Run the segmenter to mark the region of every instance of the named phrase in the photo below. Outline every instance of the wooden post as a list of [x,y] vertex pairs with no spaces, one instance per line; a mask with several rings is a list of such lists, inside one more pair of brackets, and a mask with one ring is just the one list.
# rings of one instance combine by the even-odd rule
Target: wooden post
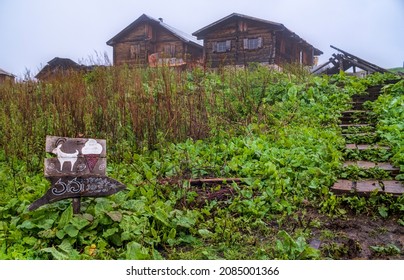
[[72,200],[73,214],[80,214],[80,212],[81,202],[80,197],[75,197],[77,198],[73,198]]

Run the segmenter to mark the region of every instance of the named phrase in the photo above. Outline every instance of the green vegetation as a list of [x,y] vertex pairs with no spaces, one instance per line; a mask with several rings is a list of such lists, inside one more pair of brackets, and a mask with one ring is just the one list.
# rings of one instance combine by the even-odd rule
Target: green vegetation
[[[369,199],[355,197],[337,197],[328,190],[340,175],[345,143],[338,126],[341,113],[349,108],[350,95],[364,92],[367,86],[394,78],[388,75],[374,75],[362,80],[342,74],[329,77],[313,77],[302,71],[280,73],[259,66],[246,69],[224,69],[217,72],[198,68],[181,72],[171,69],[99,68],[85,75],[71,74],[62,79],[39,83],[31,81],[23,83],[0,85],[0,186],[2,193],[0,200],[0,259],[303,259],[338,258],[342,249],[328,245],[328,249],[318,250],[309,246],[311,231],[321,226],[321,221],[311,219],[309,211],[333,217],[343,217],[349,211],[384,217],[398,216],[399,223],[404,223],[404,199],[383,195],[373,196]],[[84,198],[80,215],[73,215],[70,200],[57,202],[28,213],[27,206],[46,192],[50,185],[43,175],[44,144],[46,135],[74,137],[81,136],[107,139],[108,157],[108,176],[124,183],[129,189],[106,198]],[[371,106],[381,121],[377,128],[378,136],[391,144],[391,159],[404,170],[403,151],[403,81],[385,88],[385,94]],[[201,177],[244,178],[242,183],[226,183],[213,185],[191,186],[188,179]],[[389,253],[392,247],[379,247],[373,250],[381,254]]]

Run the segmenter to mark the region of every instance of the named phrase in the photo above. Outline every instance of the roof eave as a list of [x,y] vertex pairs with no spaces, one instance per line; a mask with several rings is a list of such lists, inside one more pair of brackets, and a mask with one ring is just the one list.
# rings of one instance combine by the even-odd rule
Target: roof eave
[[147,21],[158,22],[158,21],[145,14],[143,14],[133,22],[126,27],[109,40],[106,43],[107,45],[112,46],[116,44],[119,39],[120,38],[125,35],[126,35],[128,31],[130,31],[133,27],[142,22]]
[[285,27],[280,23],[270,21],[257,18],[237,13],[233,13],[229,15],[210,24],[192,33],[192,35],[197,37],[199,39],[203,39],[206,33],[207,33],[213,28],[219,24],[220,24],[232,18],[240,18],[264,23],[278,28],[273,28],[279,30],[283,30]]

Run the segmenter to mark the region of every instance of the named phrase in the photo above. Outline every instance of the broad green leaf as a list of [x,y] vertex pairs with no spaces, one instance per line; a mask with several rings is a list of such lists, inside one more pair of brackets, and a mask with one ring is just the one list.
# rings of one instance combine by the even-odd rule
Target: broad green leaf
[[37,243],[37,239],[36,238],[31,236],[32,237],[25,237],[23,238],[23,242],[27,244],[32,246],[33,245],[36,243]]
[[169,233],[168,235],[168,239],[175,239],[176,235],[176,229],[174,228],[172,228]]
[[106,238],[107,238],[111,236],[119,231],[118,228],[111,228],[107,229],[105,232],[104,230],[103,237]]
[[56,237],[60,238],[58,239],[63,239],[66,234],[66,233],[62,228],[60,231],[59,229],[56,233]]
[[23,229],[32,229],[36,226],[32,221],[28,220],[24,221],[20,226],[19,224],[18,228]]
[[59,220],[58,224],[58,228],[61,229],[63,228],[69,223],[73,216],[73,210],[71,205],[66,208],[66,209],[62,214]]
[[212,232],[207,229],[199,229],[198,232],[203,238],[208,238],[212,236],[213,234]]
[[106,213],[112,220],[116,222],[120,222],[122,218],[122,213],[118,211],[111,211]]
[[79,231],[76,227],[71,224],[69,224],[64,227],[64,231],[71,237],[76,237],[78,235]]
[[166,226],[170,226],[170,224],[168,220],[168,216],[166,212],[159,208],[159,209],[156,210],[153,214],[154,217],[161,222]]
[[388,209],[384,206],[380,206],[379,208],[378,206],[378,211],[380,215],[384,218],[387,218],[388,216]]
[[76,216],[72,218],[70,222],[77,230],[80,230],[85,227],[90,223],[87,219],[79,217],[80,216]]
[[40,251],[42,251],[46,252],[51,253],[54,259],[59,260],[65,260],[69,259],[67,254],[59,251],[55,248],[53,247],[49,247],[51,248],[45,248]]
[[41,220],[37,222],[37,227],[42,229],[46,230],[51,228],[55,221],[56,220],[50,219],[43,219],[45,220]]
[[150,259],[150,257],[147,249],[141,246],[142,245],[134,241],[132,242],[130,242],[127,246],[127,250],[125,256],[126,256],[125,259],[130,260],[145,260]]

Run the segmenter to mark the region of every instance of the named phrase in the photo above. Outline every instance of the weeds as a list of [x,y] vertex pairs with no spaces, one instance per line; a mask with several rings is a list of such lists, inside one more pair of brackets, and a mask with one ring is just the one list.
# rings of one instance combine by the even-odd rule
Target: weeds
[[[371,196],[368,201],[337,197],[328,190],[339,175],[344,141],[338,128],[338,119],[342,111],[347,109],[349,97],[362,89],[364,84],[343,75],[331,77],[311,77],[297,68],[295,72],[281,73],[257,66],[246,69],[223,69],[217,72],[197,68],[182,72],[167,68],[144,69],[124,67],[99,67],[88,73],[75,73],[45,82],[26,81],[12,85],[0,85],[0,184],[3,195],[0,200],[0,259],[249,259],[317,259],[324,255],[346,255],[345,249],[333,245],[322,251],[311,248],[306,241],[312,228],[319,229],[322,223],[308,216],[303,207],[310,207],[332,216],[344,216],[348,208],[385,217],[402,213],[402,198],[381,197]],[[124,183],[129,189],[107,198],[89,198],[82,201],[82,215],[73,215],[69,201],[61,201],[31,212],[26,211],[27,205],[47,190],[49,184],[43,176],[44,141],[46,135],[105,138],[108,146],[108,175]],[[242,177],[244,182],[211,186],[192,187],[187,180],[202,177]],[[400,142],[393,132],[394,145],[392,152],[400,163]],[[395,132],[393,121],[377,128],[380,135],[386,130]]]

